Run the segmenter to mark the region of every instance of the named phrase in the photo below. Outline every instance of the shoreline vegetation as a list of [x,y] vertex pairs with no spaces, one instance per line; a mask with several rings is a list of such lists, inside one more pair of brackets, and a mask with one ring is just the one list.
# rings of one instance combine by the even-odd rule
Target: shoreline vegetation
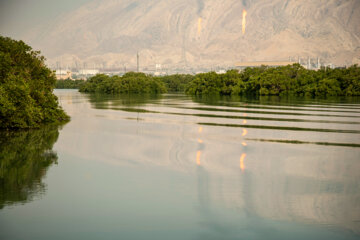
[[299,64],[294,64],[280,67],[271,67],[263,66],[256,68],[247,68],[243,71],[231,70],[224,74],[217,74],[213,72],[196,75],[193,81],[188,84],[185,90],[187,94],[194,95],[247,95],[270,96],[303,96],[316,97],[339,96],[360,96],[360,67],[356,65],[346,68],[331,69],[329,68],[322,68],[319,70],[307,70]]
[[40,51],[33,51],[31,47],[27,45],[22,41],[17,41],[6,37],[0,36],[0,129],[24,129],[37,128],[44,125],[51,124],[61,124],[70,120],[70,118],[59,105],[57,97],[52,93],[55,86],[56,79],[53,71],[46,67],[44,61],[44,57],[40,55]]
[[79,89],[85,82],[85,80],[77,80],[66,79],[62,80],[57,80],[55,86],[56,89]]
[[247,68],[242,71],[230,70],[223,74],[218,74],[214,72],[202,73],[194,75],[184,74],[179,74],[164,76],[154,76],[141,73],[129,72],[121,76],[108,76],[104,74],[97,74],[86,81],[78,80],[56,80],[54,72],[45,66],[45,58],[22,41],[17,41],[0,35],[0,129],[23,129],[36,128],[48,124],[63,124],[71,119],[59,105],[57,97],[53,93],[54,88],[77,88],[80,92],[91,93],[120,94],[160,94],[168,92],[183,93],[194,96],[292,96],[319,97],[342,96],[360,96],[360,68],[357,64],[346,68],[322,68],[318,70],[307,70],[299,64],[277,67],[270,67],[264,66],[253,68]]
[[116,75],[111,77],[104,74],[98,74],[93,77],[89,78],[79,89],[80,92],[93,93],[100,93],[113,94],[128,93],[141,94],[145,93],[156,94],[166,93],[167,91],[164,83],[160,81],[156,78],[146,74],[142,73],[129,72],[120,77]]
[[[84,82],[80,83],[78,87],[80,92],[91,93],[104,93],[108,94],[131,93],[150,93],[152,94],[170,92],[182,92],[191,95],[245,96],[243,95],[267,96],[295,96],[318,97],[341,96],[360,96],[360,68],[357,64],[346,68],[339,68],[335,69],[327,68],[322,68],[318,70],[307,70],[299,64],[277,67],[270,67],[264,66],[253,68],[247,68],[240,72],[237,70],[230,70],[223,74],[218,74],[214,72],[202,73],[195,75],[178,74],[159,77],[141,73],[129,72],[122,76],[114,76],[110,77],[103,74],[99,74]],[[60,80],[64,86],[67,80]],[[74,85],[79,84],[73,81]]]

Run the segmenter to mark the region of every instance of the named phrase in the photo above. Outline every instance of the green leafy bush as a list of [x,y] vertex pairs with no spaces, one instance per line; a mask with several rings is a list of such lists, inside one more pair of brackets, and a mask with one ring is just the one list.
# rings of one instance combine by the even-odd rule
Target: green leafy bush
[[63,80],[57,80],[56,83],[55,88],[58,89],[78,89],[82,86],[81,85],[85,83],[85,81],[83,80],[76,80],[67,79]]
[[166,88],[168,92],[184,92],[187,84],[194,79],[194,76],[189,74],[175,74],[173,75],[169,75],[165,76],[157,77],[157,79],[164,83]]
[[323,68],[317,71],[313,70],[307,70],[298,64],[280,67],[268,67],[264,66],[257,68],[247,68],[243,71],[239,72],[232,70],[224,74],[217,74],[214,72],[196,75],[193,80],[186,85],[185,92],[191,95],[250,95],[299,96],[348,96],[360,96],[360,67],[356,65],[346,68],[333,69],[327,68]]
[[56,80],[53,72],[44,65],[44,57],[40,56],[38,51],[33,51],[31,47],[27,45],[22,41],[17,41],[4,37],[0,36],[0,128],[7,129],[34,128],[38,127],[43,124],[64,122],[69,120],[69,117],[58,105],[57,97],[52,93]]
[[150,94],[159,93],[166,93],[166,88],[163,82],[162,82],[157,78],[141,73],[129,72],[122,76],[123,77],[115,76],[110,77],[103,74],[98,74],[86,81],[79,89],[80,92],[97,93],[119,94],[120,93],[152,93]]

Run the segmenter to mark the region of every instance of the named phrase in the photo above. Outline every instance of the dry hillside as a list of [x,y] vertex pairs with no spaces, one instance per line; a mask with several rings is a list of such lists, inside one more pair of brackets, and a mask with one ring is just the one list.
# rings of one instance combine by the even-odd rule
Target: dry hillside
[[[61,60],[63,65],[77,64],[83,66],[84,62],[89,66],[98,65],[113,66],[118,65],[136,66],[136,51],[140,53],[141,67],[154,66],[156,62],[169,67],[188,65],[196,67],[222,65],[230,66],[239,61],[268,60],[286,60],[290,57],[296,60],[298,56],[305,58],[309,57],[314,58],[320,57],[323,63],[328,62],[340,65],[360,62],[360,0],[206,0],[159,0],[155,1],[143,0],[110,0],[106,1],[96,0],[57,19],[45,27],[34,29],[24,37],[31,45],[41,50],[52,64]],[[245,35],[242,32],[242,11],[247,10]]]

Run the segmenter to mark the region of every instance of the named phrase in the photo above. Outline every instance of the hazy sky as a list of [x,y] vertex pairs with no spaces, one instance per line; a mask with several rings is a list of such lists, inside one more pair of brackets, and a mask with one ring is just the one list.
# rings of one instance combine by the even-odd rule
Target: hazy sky
[[0,34],[4,36],[8,36],[17,39],[21,37],[23,31],[25,31],[32,26],[41,24],[46,23],[57,17],[61,14],[72,10],[87,2],[92,1],[92,0],[22,0],[0,0]]

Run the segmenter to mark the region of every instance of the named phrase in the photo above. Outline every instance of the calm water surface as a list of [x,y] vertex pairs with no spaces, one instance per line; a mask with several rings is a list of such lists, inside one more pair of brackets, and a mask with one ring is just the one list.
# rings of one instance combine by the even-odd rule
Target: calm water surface
[[61,104],[73,120],[62,127],[49,127],[38,130],[9,133],[0,132],[0,239],[215,239],[360,239],[360,99],[338,99],[320,100],[265,98],[258,99],[232,98],[193,98],[182,95],[171,94],[160,96],[107,96],[82,94],[72,90],[55,90]]

